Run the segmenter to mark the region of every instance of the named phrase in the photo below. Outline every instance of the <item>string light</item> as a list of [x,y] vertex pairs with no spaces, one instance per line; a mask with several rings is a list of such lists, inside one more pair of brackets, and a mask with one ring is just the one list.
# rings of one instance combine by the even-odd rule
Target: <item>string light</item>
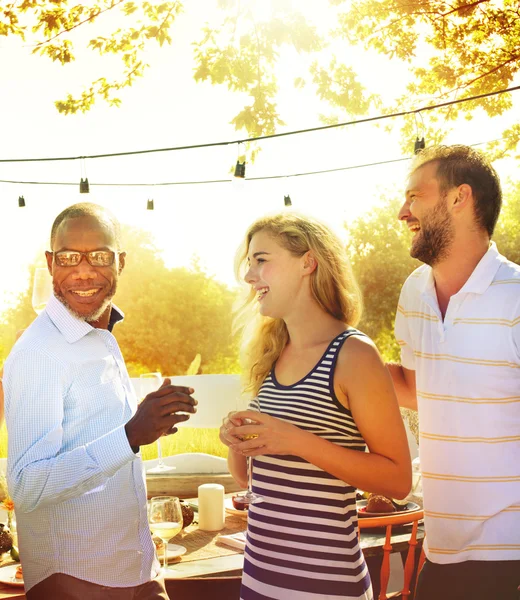
[[[253,177],[249,177],[247,181],[259,181],[290,178],[317,175],[379,166],[409,161],[412,157],[403,157],[399,158],[334,168],[321,170],[285,174],[281,174]],[[91,185],[101,187],[158,187],[184,185],[225,184],[229,185],[229,178],[225,179],[211,180],[191,180],[167,182],[145,183],[96,183]],[[6,180],[0,180],[0,184],[35,185],[74,186],[78,184],[71,182]],[[506,138],[497,138],[468,145],[472,147],[480,146],[491,143],[503,141]]]
[[147,202],[147,210],[151,210],[150,211],[154,210],[154,200],[152,199],[148,199]]
[[5,159],[0,159],[0,163],[23,162],[62,161],[72,160],[91,159],[126,156],[160,152],[178,151],[245,143],[294,135],[371,122],[386,119],[407,116],[412,114],[421,116],[422,112],[446,107],[515,91],[520,90],[520,85],[513,87],[450,101],[409,110],[350,121],[279,133],[237,140],[216,142],[193,145],[113,153],[108,153],[84,156],[79,156],[39,158]]
[[82,179],[84,178],[81,178],[80,183],[80,190],[79,188],[80,193],[88,193],[90,192],[88,178]]
[[414,144],[414,154],[418,154],[421,150],[425,149],[425,138],[423,137],[420,139],[417,137]]
[[21,208],[26,206],[24,196],[19,196],[18,199],[18,207]]
[[241,164],[239,160],[238,159],[235,167],[234,176],[234,177],[240,179],[245,179],[245,172],[246,164],[245,159]]
[[289,195],[285,195],[284,198],[284,205],[287,207],[292,206],[292,202],[290,197]]

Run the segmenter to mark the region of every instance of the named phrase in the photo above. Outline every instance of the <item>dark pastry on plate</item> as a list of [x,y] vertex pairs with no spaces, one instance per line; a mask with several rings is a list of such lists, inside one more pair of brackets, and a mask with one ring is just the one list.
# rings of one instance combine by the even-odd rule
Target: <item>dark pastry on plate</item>
[[382,495],[375,494],[371,494],[367,502],[366,509],[366,513],[391,513],[396,512],[396,508],[390,499]]
[[10,551],[13,545],[13,538],[8,528],[4,524],[0,523],[0,554]]
[[187,527],[188,526],[193,522],[194,518],[194,511],[192,507],[188,504],[184,503],[182,500],[180,503],[183,519],[183,528]]

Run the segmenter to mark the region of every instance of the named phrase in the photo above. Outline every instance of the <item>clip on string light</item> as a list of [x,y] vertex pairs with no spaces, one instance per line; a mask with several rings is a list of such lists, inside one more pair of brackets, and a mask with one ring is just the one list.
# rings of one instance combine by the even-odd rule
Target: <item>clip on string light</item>
[[234,177],[240,179],[244,179],[245,177],[245,172],[246,164],[245,160],[241,164],[239,160],[237,160],[236,166],[235,168]]
[[154,210],[154,200],[152,199],[148,199],[147,202],[147,210]]
[[285,196],[284,197],[284,204],[286,207],[291,206],[292,206],[292,202],[290,197],[291,196],[287,195]]
[[468,102],[520,90],[520,85],[495,91],[436,104],[424,106],[419,108],[369,117],[346,122],[336,123],[315,127],[272,134],[237,140],[223,141],[183,146],[111,153],[107,153],[77,157],[77,156],[31,158],[0,159],[0,163],[25,162],[60,161],[95,159],[111,157],[136,155],[160,152],[166,152],[187,150],[246,143],[319,131],[388,119],[418,114],[422,117],[422,112],[428,111]]
[[418,154],[421,150],[425,149],[425,140],[423,136],[420,140],[417,136],[414,145],[414,154]]
[[89,185],[88,178],[82,179],[84,178],[81,178],[80,183],[80,193],[89,193]]
[[26,206],[24,196],[19,196],[18,199],[18,206],[21,208]]

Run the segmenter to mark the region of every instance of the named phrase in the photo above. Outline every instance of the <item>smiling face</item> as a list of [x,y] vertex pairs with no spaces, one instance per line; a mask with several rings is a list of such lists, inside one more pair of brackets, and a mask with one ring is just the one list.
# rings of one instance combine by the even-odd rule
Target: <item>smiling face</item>
[[114,264],[106,267],[94,267],[89,264],[85,256],[82,256],[80,263],[73,267],[62,267],[57,264],[52,253],[46,253],[47,263],[53,279],[54,294],[74,315],[96,326],[105,326],[108,322],[111,300],[116,291],[119,274],[124,266],[125,253],[118,254],[115,236],[109,224],[92,217],[68,218],[60,224],[54,239],[52,251],[57,252],[65,250],[87,252],[97,250],[109,250],[115,253]]
[[274,318],[285,318],[295,304],[295,300],[303,289],[303,282],[306,271],[304,266],[305,256],[295,256],[275,240],[275,238],[265,231],[261,230],[254,234],[249,245],[248,258],[249,268],[245,276],[245,280],[255,290],[260,314]]
[[439,181],[436,177],[437,165],[433,162],[420,167],[413,172],[410,178],[406,193],[406,200],[399,213],[399,219],[406,222],[410,230],[414,233],[411,244],[410,255],[415,258],[431,266],[435,265],[448,256],[455,234],[453,219],[448,209],[448,194],[442,192]]

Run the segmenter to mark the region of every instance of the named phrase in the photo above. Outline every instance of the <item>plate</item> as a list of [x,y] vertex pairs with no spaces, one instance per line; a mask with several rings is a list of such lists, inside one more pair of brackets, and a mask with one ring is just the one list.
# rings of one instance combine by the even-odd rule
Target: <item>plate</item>
[[358,517],[364,518],[365,517],[375,517],[392,516],[409,512],[413,512],[420,509],[419,505],[413,502],[408,502],[402,510],[390,512],[367,512],[366,508],[368,500],[356,501]]
[[176,558],[183,555],[187,552],[187,548],[181,545],[180,545],[169,543],[168,546],[168,553],[167,555],[168,559]]
[[[169,543],[168,546],[168,552],[167,557],[168,561],[175,558],[179,557],[183,555],[187,552],[187,548],[181,545]],[[157,554],[159,559],[162,560],[163,556],[162,545],[157,549]]]
[[18,563],[16,563],[0,567],[0,582],[9,585],[16,587],[24,587],[23,579],[15,579],[15,575],[17,567],[21,565]]
[[232,498],[228,497],[230,498],[225,498],[224,502],[225,510],[231,514],[241,515],[242,516],[247,517],[247,510],[243,510],[235,509],[233,505]]

